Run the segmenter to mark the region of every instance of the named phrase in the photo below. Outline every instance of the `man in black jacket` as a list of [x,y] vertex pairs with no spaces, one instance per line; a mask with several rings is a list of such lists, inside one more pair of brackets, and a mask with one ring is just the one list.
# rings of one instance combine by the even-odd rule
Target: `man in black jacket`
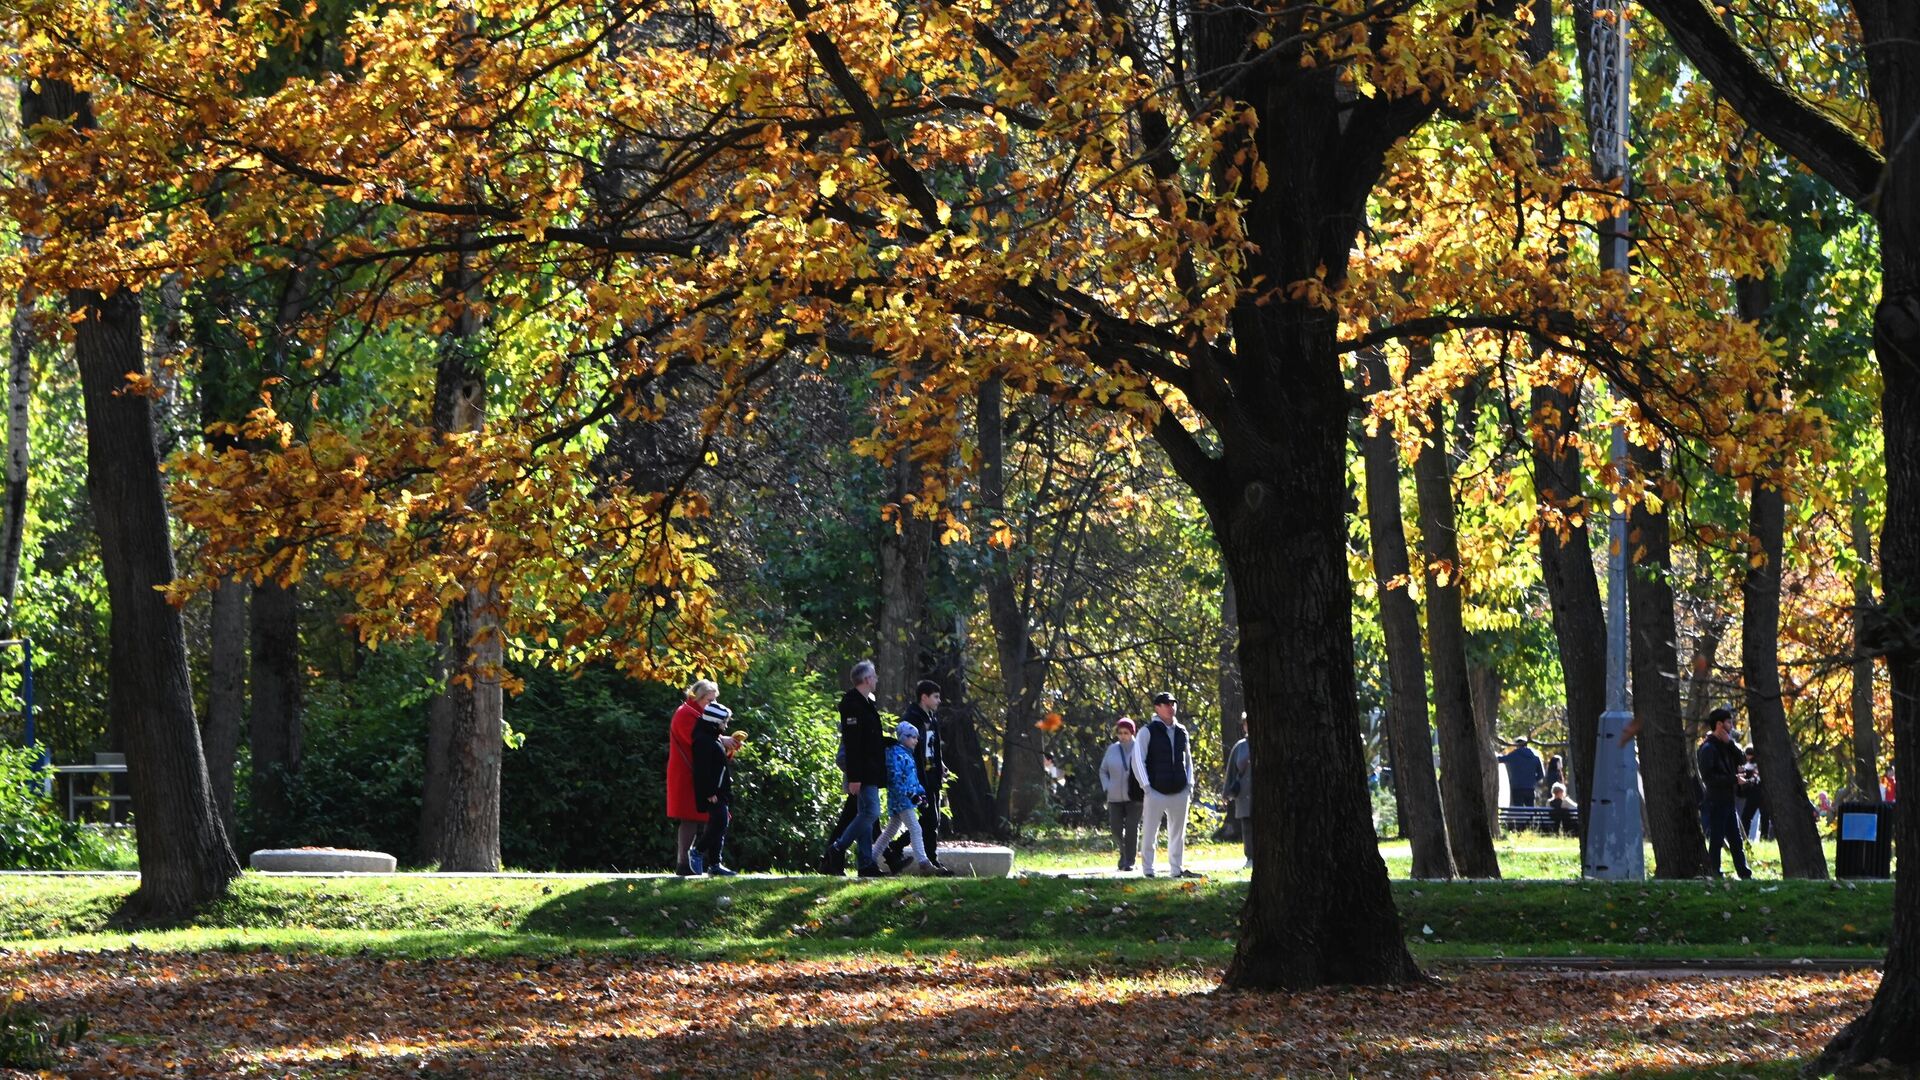
[[[902,714],[902,720],[915,726],[922,734],[914,753],[917,776],[927,796],[918,813],[927,859],[939,876],[952,876],[952,871],[940,863],[937,856],[939,823],[939,798],[945,775],[943,759],[943,734],[937,716],[942,698],[941,686],[933,680],[922,679],[915,687],[916,701]],[[890,870],[899,873],[909,861],[905,848],[909,838],[904,835],[886,851],[886,860]]]
[[882,876],[873,852],[875,828],[880,818],[880,794],[887,782],[884,737],[880,713],[873,696],[878,683],[875,665],[869,659],[855,664],[850,673],[851,688],[839,702],[840,736],[839,760],[846,792],[856,800],[856,814],[850,824],[830,842],[822,862],[822,872],[834,877],[844,874],[846,849],[853,847],[857,854],[859,877]]
[[1741,879],[1752,878],[1746,859],[1735,808],[1740,772],[1746,755],[1733,740],[1731,712],[1724,708],[1716,708],[1708,714],[1707,721],[1712,729],[1697,749],[1696,758],[1704,790],[1703,816],[1708,832],[1708,860],[1713,877],[1721,876],[1719,850],[1723,845],[1730,849],[1737,873]]

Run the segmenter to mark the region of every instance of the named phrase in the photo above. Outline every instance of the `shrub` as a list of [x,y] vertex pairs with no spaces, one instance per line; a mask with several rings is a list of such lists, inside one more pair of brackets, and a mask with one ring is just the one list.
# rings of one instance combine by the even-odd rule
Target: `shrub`
[[0,747],[0,869],[12,870],[25,869],[49,870],[94,868],[105,864],[109,856],[106,842],[90,828],[65,820],[49,797],[42,793],[42,777],[33,768],[37,752],[23,748]]
[[[670,716],[683,698],[677,687],[639,683],[606,667],[569,674],[529,670],[524,692],[508,698],[504,712],[517,746],[504,753],[502,772],[502,859],[507,866],[539,870],[625,870],[671,866],[674,832],[665,818],[665,767]],[[414,850],[420,806],[429,701],[429,656],[422,650],[381,651],[334,697],[318,695],[309,711],[305,758],[293,785],[288,843],[366,847],[396,853],[405,863]],[[784,652],[766,652],[740,682],[728,681],[722,699],[735,709],[735,727],[749,733],[734,782],[736,820],[728,847],[728,861],[744,868],[801,868],[817,853],[838,795],[832,696]]]

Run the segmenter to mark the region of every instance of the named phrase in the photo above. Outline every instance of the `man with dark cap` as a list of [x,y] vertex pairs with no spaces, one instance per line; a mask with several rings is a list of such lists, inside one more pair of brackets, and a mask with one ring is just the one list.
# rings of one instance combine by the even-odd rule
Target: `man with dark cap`
[[1544,768],[1538,753],[1532,750],[1526,735],[1513,739],[1514,748],[1506,754],[1499,756],[1497,760],[1506,767],[1508,773],[1511,807],[1533,807],[1535,803],[1536,789],[1544,775]]
[[1162,691],[1152,695],[1155,718],[1148,722],[1134,744],[1133,769],[1144,792],[1143,827],[1141,832],[1142,864],[1145,876],[1156,877],[1154,859],[1161,819],[1166,818],[1170,875],[1177,878],[1198,878],[1203,875],[1184,869],[1184,836],[1194,775],[1194,769],[1188,732],[1178,721],[1176,700],[1170,692]]
[[1702,814],[1708,835],[1708,862],[1712,876],[1721,877],[1719,849],[1724,845],[1731,851],[1733,863],[1740,879],[1750,879],[1752,875],[1746,859],[1736,811],[1739,774],[1745,755],[1733,738],[1733,716],[1727,708],[1715,708],[1707,716],[1709,731],[1697,750],[1696,759],[1704,791]]

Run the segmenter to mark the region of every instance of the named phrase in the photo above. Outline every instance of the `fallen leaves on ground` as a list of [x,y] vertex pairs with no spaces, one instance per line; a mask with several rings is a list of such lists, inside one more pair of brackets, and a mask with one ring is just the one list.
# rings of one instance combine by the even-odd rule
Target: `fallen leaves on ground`
[[126,951],[82,954],[0,954],[0,988],[24,987],[48,1015],[90,1014],[97,1035],[60,1070],[73,1077],[624,1076],[655,1074],[932,1073],[962,1075],[1145,1073],[1426,1076],[1610,1074],[1623,1069],[1698,1068],[1809,1055],[1866,1004],[1878,977],[1871,972],[1837,975],[1586,974],[1472,971],[1417,988],[1364,988],[1296,994],[1216,993],[1216,969],[1189,966],[1076,969],[1014,961],[924,957],[699,962],[601,956],[552,960],[384,958]]

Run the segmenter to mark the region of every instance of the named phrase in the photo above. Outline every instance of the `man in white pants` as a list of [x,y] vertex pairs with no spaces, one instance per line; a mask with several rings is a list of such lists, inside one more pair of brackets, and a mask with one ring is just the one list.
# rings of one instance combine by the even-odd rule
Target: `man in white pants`
[[1177,701],[1171,693],[1162,690],[1151,698],[1156,718],[1148,722],[1134,743],[1133,769],[1144,794],[1141,860],[1145,876],[1156,877],[1154,858],[1162,816],[1167,819],[1169,876],[1198,879],[1201,875],[1184,868],[1184,836],[1193,782],[1193,763],[1188,732],[1177,720]]

